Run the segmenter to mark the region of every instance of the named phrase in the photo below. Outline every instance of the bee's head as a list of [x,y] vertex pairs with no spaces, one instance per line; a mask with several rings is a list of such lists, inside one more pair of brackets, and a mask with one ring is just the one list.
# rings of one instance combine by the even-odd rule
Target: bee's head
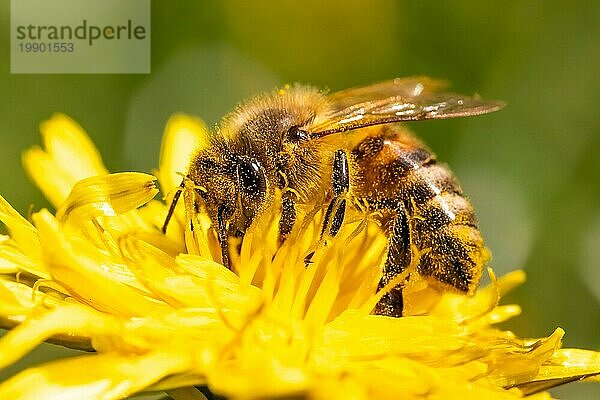
[[231,154],[226,147],[216,145],[198,153],[192,160],[188,173],[189,178],[199,187],[198,191],[203,198],[206,209],[215,225],[219,225],[219,220],[228,225],[229,232],[233,234],[240,232],[245,232],[256,216],[263,210],[269,195],[269,187],[265,168],[257,159],[250,156],[246,156]]

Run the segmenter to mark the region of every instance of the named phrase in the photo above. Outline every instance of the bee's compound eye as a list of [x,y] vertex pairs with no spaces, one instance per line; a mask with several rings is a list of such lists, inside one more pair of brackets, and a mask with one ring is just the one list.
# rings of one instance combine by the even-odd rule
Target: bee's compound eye
[[288,130],[287,135],[287,139],[288,141],[293,143],[297,143],[301,141],[307,140],[309,137],[308,133],[305,131],[296,126],[293,126]]
[[240,183],[245,193],[252,195],[257,195],[263,193],[266,188],[266,180],[264,174],[258,161],[252,159],[250,160],[241,160],[238,166],[238,174]]
[[239,205],[243,214],[246,218],[246,224],[250,223],[263,205],[266,197],[267,185],[265,171],[257,160],[246,157],[240,157],[237,166],[238,184],[240,188],[238,194]]

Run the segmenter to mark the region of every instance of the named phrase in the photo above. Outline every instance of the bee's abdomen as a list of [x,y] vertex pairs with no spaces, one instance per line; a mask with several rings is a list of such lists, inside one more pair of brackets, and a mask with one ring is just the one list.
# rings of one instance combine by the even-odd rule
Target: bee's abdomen
[[[463,196],[460,186],[449,169],[435,160],[435,156],[406,132],[388,128],[362,141],[352,152],[355,170],[355,193],[360,197],[366,198],[373,207],[383,210],[389,210],[396,207],[406,213],[410,221],[410,243],[420,250],[420,261],[418,267],[420,275],[443,287],[449,287],[462,292],[472,292],[479,280],[483,266],[487,260],[487,254],[482,237],[478,229],[474,211],[468,200]],[[383,213],[383,226],[389,227],[391,213]]]
[[411,241],[421,252],[418,270],[421,276],[432,278],[443,286],[449,286],[463,292],[472,292],[479,280],[483,266],[487,260],[487,254],[482,237],[478,228],[472,205],[459,193],[443,192],[434,196],[425,202],[420,204],[413,201],[411,205],[407,205],[411,219]]

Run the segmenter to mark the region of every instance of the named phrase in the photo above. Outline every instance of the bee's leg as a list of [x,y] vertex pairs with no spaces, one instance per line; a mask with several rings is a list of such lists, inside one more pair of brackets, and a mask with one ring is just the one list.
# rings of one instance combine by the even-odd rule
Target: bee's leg
[[292,194],[284,193],[282,197],[282,212],[281,217],[279,223],[279,243],[282,244],[291,232],[294,225],[296,221],[296,217],[295,202]]
[[[387,258],[385,263],[380,281],[377,289],[380,290],[390,281],[396,276],[401,273],[410,265],[411,259],[410,236],[408,218],[404,207],[400,207],[395,211],[395,219],[391,228]],[[397,285],[382,297],[374,309],[376,314],[394,317],[401,317],[403,308],[402,285]]]
[[231,269],[229,261],[228,237],[225,217],[224,215],[226,210],[225,206],[221,206],[218,210],[217,220],[218,224],[217,231],[218,236],[218,240],[220,245],[222,257],[222,263],[226,268]]
[[344,150],[337,150],[334,158],[332,176],[332,180],[333,198],[329,204],[325,216],[321,234],[321,237],[329,227],[328,235],[332,237],[336,236],[343,223],[346,207],[346,200],[344,197],[349,189],[349,173],[347,156]]

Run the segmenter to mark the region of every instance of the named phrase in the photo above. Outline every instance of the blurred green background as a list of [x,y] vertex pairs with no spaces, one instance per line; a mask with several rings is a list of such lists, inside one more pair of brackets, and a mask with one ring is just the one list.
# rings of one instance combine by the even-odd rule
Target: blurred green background
[[[410,1],[315,1],[281,2],[204,1],[194,2],[155,0],[152,5],[152,74],[146,75],[11,75],[9,53],[10,2],[3,0],[0,17],[2,55],[0,66],[0,193],[24,214],[32,203],[36,209],[48,205],[39,192],[27,179],[21,167],[20,154],[25,148],[40,143],[38,124],[55,112],[64,112],[78,121],[89,133],[112,171],[136,170],[149,171],[156,166],[162,130],[170,114],[180,111],[197,115],[212,124],[240,100],[288,82],[303,82],[334,90],[396,77],[423,74],[452,81],[454,90],[508,101],[504,111],[479,118],[414,123],[410,125],[442,159],[450,164],[475,205],[485,237],[494,255],[492,265],[498,275],[520,267],[527,271],[528,283],[503,301],[521,303],[524,314],[506,325],[521,336],[546,336],[558,325],[566,330],[565,345],[600,349],[600,112],[600,3],[589,1],[508,1],[496,2],[456,1],[432,2]],[[599,385],[581,384],[555,390],[554,395],[566,398],[597,398]],[[29,356],[17,369],[44,357],[56,357],[65,351],[49,345]]]

